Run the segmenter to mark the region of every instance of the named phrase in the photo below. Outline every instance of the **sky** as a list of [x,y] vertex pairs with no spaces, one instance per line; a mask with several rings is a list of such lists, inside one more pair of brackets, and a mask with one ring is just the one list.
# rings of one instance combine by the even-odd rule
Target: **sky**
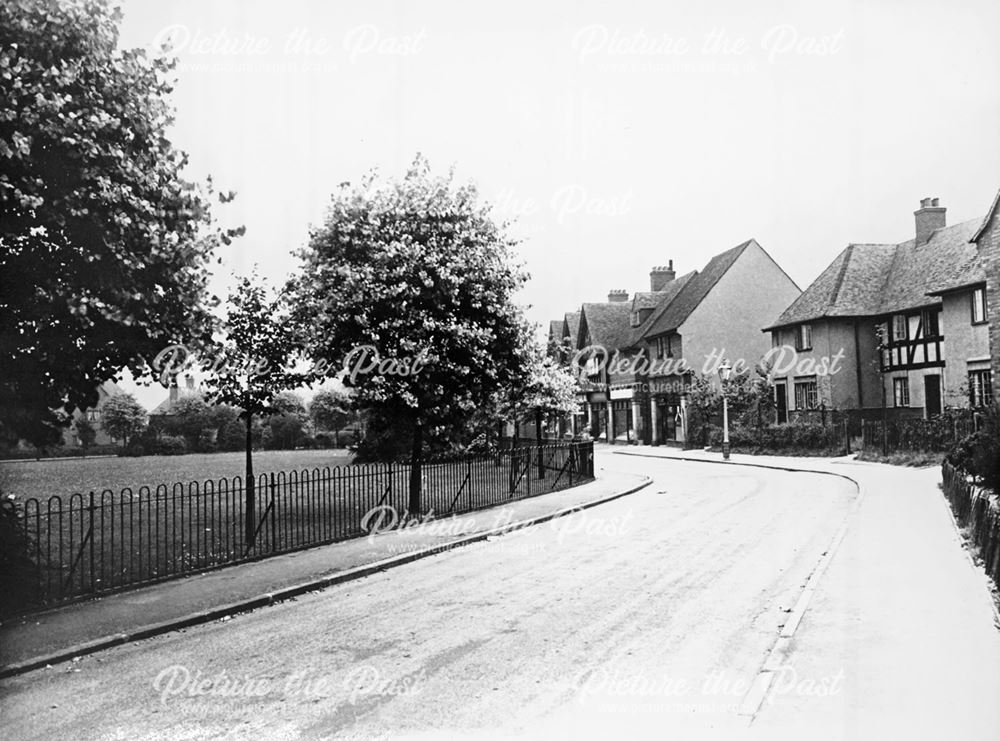
[[[453,166],[460,181],[472,181],[522,242],[517,250],[532,278],[518,298],[541,326],[586,302],[603,301],[611,289],[648,290],[650,267],[672,261],[679,274],[701,268],[711,256],[754,237],[803,289],[849,242],[898,242],[913,236],[913,212],[923,197],[939,197],[951,224],[984,215],[1000,185],[1000,46],[995,43],[1000,4],[993,2],[663,2],[473,2],[125,0],[121,45],[153,49],[170,40],[178,56],[173,143],[190,154],[189,178],[212,176],[219,190],[237,190],[237,200],[217,212],[225,224],[245,224],[247,235],[222,252],[214,288],[225,293],[233,274],[247,274],[254,265],[276,284],[297,267],[292,251],[304,245],[338,182],[357,180],[371,168],[399,177],[419,151],[441,172]],[[140,389],[139,400],[151,407],[164,397],[163,389]]]

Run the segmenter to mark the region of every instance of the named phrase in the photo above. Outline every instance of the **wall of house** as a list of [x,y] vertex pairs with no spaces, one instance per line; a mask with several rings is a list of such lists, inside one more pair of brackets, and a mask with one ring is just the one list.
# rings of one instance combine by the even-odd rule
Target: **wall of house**
[[988,331],[993,373],[994,394],[1000,383],[1000,217],[993,213],[989,223],[977,242],[977,247],[981,259],[986,269],[987,281],[987,298],[989,317]]
[[972,324],[971,305],[972,291],[960,291],[943,296],[941,326],[944,337],[943,352],[946,364],[943,381],[945,402],[947,406],[963,407],[968,406],[968,373],[970,369],[982,369],[990,366],[990,325]]
[[684,358],[696,373],[705,372],[706,359],[712,352],[723,353],[732,363],[741,358],[751,367],[758,363],[771,346],[770,339],[761,329],[795,300],[802,292],[758,245],[751,243],[677,331],[683,339]]
[[[831,410],[855,409],[861,405],[880,406],[881,402],[877,374],[872,362],[876,356],[873,324],[864,320],[858,320],[858,342],[855,341],[855,321],[851,319],[838,320],[819,320],[812,322],[812,349],[794,352],[797,328],[784,328],[777,330],[779,343],[784,349],[772,350],[774,381],[785,381],[788,409],[794,410],[794,382],[797,377],[816,376],[819,401]],[[861,348],[861,383],[859,389],[858,354],[856,344]]]

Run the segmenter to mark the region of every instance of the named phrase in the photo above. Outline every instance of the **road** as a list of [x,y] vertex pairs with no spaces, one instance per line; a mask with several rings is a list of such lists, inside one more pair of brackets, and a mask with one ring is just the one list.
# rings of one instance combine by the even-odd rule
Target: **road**
[[[5,681],[0,689],[6,738],[273,738],[466,737],[491,729],[551,738],[651,736],[683,731],[685,738],[745,730],[751,719],[737,712],[807,581],[852,510],[858,490],[845,479],[822,475],[616,456],[602,458],[602,464],[651,474],[653,485],[638,493],[586,511],[232,619],[145,641]],[[821,687],[833,698],[854,679],[835,665],[813,662],[823,676],[791,670],[777,690],[783,696],[806,696],[815,704]],[[781,706],[767,702],[761,715]]]

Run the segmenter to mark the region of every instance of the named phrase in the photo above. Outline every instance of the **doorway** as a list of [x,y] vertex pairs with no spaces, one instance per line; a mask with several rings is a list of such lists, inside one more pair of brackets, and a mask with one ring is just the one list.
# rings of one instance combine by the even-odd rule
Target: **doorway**
[[940,375],[924,375],[924,381],[925,403],[926,418],[930,418],[941,414],[942,410],[941,401],[941,390]]
[[777,419],[777,424],[783,424],[788,422],[787,392],[785,382],[776,383],[774,388]]

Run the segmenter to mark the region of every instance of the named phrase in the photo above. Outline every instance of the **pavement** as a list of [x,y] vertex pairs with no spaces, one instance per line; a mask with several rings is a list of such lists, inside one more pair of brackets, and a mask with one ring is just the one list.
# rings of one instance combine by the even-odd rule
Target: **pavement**
[[231,616],[409,562],[495,535],[498,531],[527,526],[620,497],[649,484],[648,477],[618,472],[597,471],[598,479],[592,483],[460,516],[436,520],[420,525],[327,545],[207,572],[70,605],[0,624],[0,678],[69,660],[116,645]]

